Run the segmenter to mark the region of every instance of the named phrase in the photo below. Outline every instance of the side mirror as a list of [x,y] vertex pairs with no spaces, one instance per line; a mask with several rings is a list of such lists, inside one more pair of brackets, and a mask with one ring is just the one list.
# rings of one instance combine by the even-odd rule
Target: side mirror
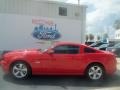
[[50,49],[52,50],[48,50],[48,54],[53,54],[54,52],[54,50]]

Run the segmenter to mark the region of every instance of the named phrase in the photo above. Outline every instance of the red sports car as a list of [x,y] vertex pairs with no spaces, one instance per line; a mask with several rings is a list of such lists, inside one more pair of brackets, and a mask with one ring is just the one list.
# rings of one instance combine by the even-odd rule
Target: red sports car
[[86,75],[89,79],[94,80],[98,80],[102,79],[105,75],[113,75],[116,70],[116,59],[115,55],[109,52],[103,51],[98,50],[85,45],[73,43],[65,42],[60,42],[43,51],[39,50],[40,49],[18,50],[9,52],[5,54],[1,57],[1,66],[3,70],[5,73],[9,73],[14,77],[18,79],[22,79],[27,77],[30,75]]

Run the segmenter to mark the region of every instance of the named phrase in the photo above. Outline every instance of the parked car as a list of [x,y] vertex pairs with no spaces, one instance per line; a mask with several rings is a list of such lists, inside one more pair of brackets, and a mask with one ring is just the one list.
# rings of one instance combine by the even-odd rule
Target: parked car
[[86,45],[90,45],[94,43],[96,43],[92,41],[89,41],[85,42]]
[[107,48],[109,44],[105,42],[96,42],[90,45],[90,46],[100,50],[106,50],[106,48]]
[[112,53],[116,54],[116,56],[120,57],[120,43],[115,44],[114,46],[110,47],[107,48],[107,51],[114,52]]
[[105,75],[113,75],[116,70],[116,59],[114,54],[109,52],[98,50],[94,48],[81,44],[72,43],[68,42],[60,42],[55,44],[49,48],[44,50],[45,51],[41,51],[38,49],[24,50],[18,51],[16,50],[12,52],[6,53],[3,57],[1,61],[1,66],[4,72],[7,73],[11,74],[14,78],[21,79],[26,78],[31,75],[85,75],[91,80],[98,80],[103,79]]

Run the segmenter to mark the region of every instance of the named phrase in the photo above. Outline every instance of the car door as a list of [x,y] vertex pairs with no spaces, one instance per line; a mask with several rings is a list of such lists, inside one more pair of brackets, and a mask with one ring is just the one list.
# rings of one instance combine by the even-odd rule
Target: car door
[[58,46],[57,46],[53,48],[54,52],[52,55],[54,72],[57,74],[71,74],[69,73],[73,74],[80,73],[81,68],[80,67],[81,61],[81,57],[82,57],[80,53],[80,47],[76,45],[60,45]]

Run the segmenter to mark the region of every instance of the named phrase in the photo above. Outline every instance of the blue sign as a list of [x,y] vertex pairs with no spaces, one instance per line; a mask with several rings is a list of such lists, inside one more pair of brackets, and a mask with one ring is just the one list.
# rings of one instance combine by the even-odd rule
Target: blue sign
[[60,38],[61,36],[57,29],[56,28],[56,23],[54,26],[46,27],[44,25],[43,23],[43,25],[35,26],[34,30],[32,34],[33,37],[40,40],[55,40]]

